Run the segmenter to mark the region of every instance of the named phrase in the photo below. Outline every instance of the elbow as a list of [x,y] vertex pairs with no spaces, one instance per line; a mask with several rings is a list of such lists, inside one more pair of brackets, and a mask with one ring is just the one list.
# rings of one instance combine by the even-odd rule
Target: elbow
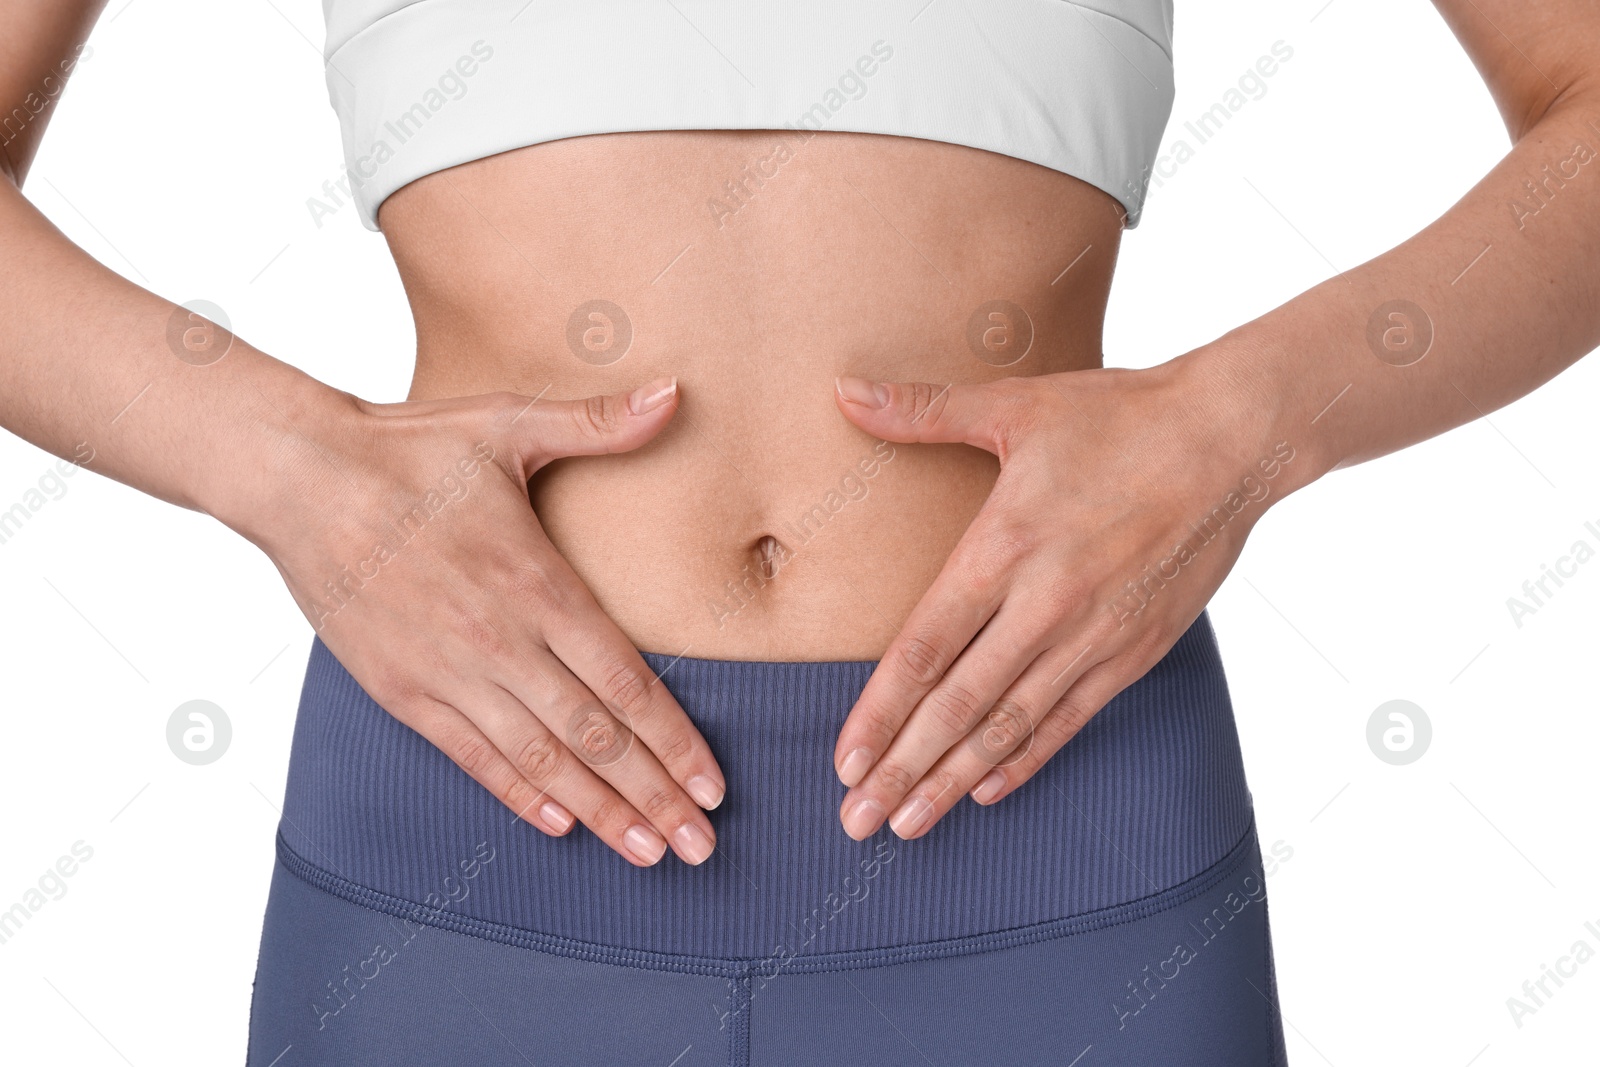
[[1546,91],[1527,97],[1516,106],[1502,110],[1503,119],[1512,144],[1517,144],[1541,125],[1545,120],[1577,108],[1588,115],[1598,134],[1600,134],[1600,76],[1585,76],[1567,82],[1560,87],[1546,84]]

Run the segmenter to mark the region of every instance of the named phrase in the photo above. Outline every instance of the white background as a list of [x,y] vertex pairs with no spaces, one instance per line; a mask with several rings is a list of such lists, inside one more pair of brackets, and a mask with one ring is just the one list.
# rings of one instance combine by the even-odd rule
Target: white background
[[[1263,523],[1212,608],[1234,694],[1264,844],[1293,848],[1269,882],[1283,1006],[1293,1062],[1343,1067],[1594,1062],[1600,959],[1585,966],[1518,1028],[1505,1002],[1581,938],[1600,950],[1600,864],[1595,853],[1595,646],[1600,560],[1584,568],[1519,629],[1505,602],[1600,521],[1593,471],[1598,368],[1590,360],[1523,402],[1403,454],[1335,474],[1282,504]],[[312,635],[265,557],[210,519],[156,502],[92,473],[81,473],[0,550],[0,662],[5,690],[0,911],[11,906],[80,839],[94,855],[0,952],[0,1057],[13,1063],[192,1064],[239,1062],[298,686]],[[312,0],[113,0],[49,134],[26,191],[60,227],[109,266],[174,301],[203,297],[224,306],[241,336],[330,383],[377,401],[403,398],[414,344],[403,294],[381,237],[362,229],[350,207],[316,227],[305,202],[340,171],[338,129],[323,86],[321,8]],[[1483,84],[1430,5],[1412,0],[1177,0],[1178,93],[1168,144],[1280,39],[1295,52],[1251,102],[1153,194],[1143,225],[1125,240],[1105,347],[1112,364],[1147,365],[1184,351],[1389,248],[1446,210],[1509,146]],[[164,739],[172,709],[197,697],[223,706],[235,732],[224,758],[201,768],[178,761]],[[1408,767],[1379,762],[1365,741],[1372,710],[1395,697],[1417,702],[1433,722],[1432,748]],[[22,498],[54,460],[0,433],[0,511]]]

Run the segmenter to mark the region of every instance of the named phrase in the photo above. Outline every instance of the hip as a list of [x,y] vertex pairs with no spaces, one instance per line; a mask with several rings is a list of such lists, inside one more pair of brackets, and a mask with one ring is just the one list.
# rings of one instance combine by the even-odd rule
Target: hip
[[1157,665],[1110,703],[1028,783],[993,808],[961,803],[926,837],[906,843],[884,831],[859,843],[844,835],[836,815],[843,792],[830,761],[836,734],[875,665],[870,661],[763,662],[644,655],[708,741],[727,779],[727,798],[714,813],[718,851],[699,868],[671,862],[635,869],[585,831],[554,839],[519,821],[434,747],[375,704],[320,642],[314,643],[297,721],[279,845],[287,865],[304,879],[400,915],[430,914],[440,922],[470,925],[485,936],[584,957],[720,973],[758,959],[783,959],[785,969],[832,966],[840,961],[913,958],[925,952],[980,951],[996,936],[1030,930],[1043,937],[1177,891],[1227,858],[1252,832],[1251,805],[1221,659],[1206,613]]

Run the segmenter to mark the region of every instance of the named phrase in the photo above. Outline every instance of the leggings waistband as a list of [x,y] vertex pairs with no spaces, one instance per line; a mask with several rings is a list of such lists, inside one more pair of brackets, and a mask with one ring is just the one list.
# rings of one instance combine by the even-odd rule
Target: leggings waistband
[[923,839],[904,843],[886,829],[860,843],[845,837],[836,816],[844,791],[831,766],[836,734],[876,664],[866,661],[775,663],[644,656],[710,743],[727,780],[727,798],[710,816],[718,834],[717,851],[703,866],[690,867],[669,856],[652,868],[634,868],[582,828],[556,840],[521,822],[431,744],[377,706],[319,640],[314,640],[297,720],[280,834],[290,867],[403,909],[408,901],[460,920],[542,938],[708,962],[870,953],[1054,923],[1153,897],[1193,879],[1236,850],[1251,828],[1250,802],[1221,661],[1204,612],[1156,667],[1112,701],[1027,784],[990,809],[963,800]]

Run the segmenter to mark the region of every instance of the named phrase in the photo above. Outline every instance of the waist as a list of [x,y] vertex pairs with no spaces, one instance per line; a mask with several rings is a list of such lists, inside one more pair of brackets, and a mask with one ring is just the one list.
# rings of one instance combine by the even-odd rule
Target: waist
[[674,420],[637,452],[558,461],[535,478],[532,501],[551,539],[634,644],[654,651],[724,659],[853,659],[879,656],[982,505],[999,471],[994,456],[965,446],[879,443],[846,421],[832,398],[837,374],[950,384],[1099,366],[1100,332],[1121,225],[1115,200],[1082,181],[1028,162],[958,145],[873,134],[722,131],[609,134],[540,144],[458,166],[411,183],[386,201],[381,217],[416,317],[419,344],[412,399],[507,390],[554,400],[618,391],[662,375],[678,376],[681,400]]
[[295,733],[280,842],[290,866],[303,877],[381,910],[600,959],[619,952],[679,958],[689,967],[780,953],[803,966],[865,952],[933,952],[943,942],[974,943],[1002,932],[1101,921],[1123,909],[1170,896],[1230,854],[1251,830],[1251,812],[1226,684],[1210,621],[1204,613],[1161,662],[1109,704],[1032,780],[992,809],[962,802],[922,839],[906,843],[884,831],[860,843],[845,837],[836,815],[843,792],[830,766],[836,733],[874,666],[870,661],[762,662],[645,656],[712,746],[728,782],[727,799],[711,815],[718,834],[718,851],[699,868],[668,860],[649,869],[632,868],[581,827],[565,838],[550,838],[514,818],[440,752],[373,703],[318,640],[313,647]]

